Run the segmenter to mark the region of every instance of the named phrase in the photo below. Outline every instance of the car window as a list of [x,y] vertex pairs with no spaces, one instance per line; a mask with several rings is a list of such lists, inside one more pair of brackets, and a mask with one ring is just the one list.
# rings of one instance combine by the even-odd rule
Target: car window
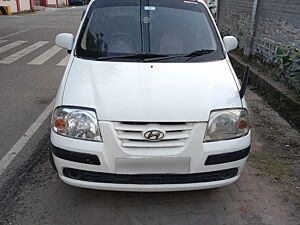
[[88,51],[99,52],[100,55],[107,55],[107,53],[136,53],[141,52],[141,35],[140,24],[139,7],[135,6],[125,6],[121,7],[109,7],[97,8],[93,10],[85,30],[81,43],[81,48]]
[[[82,27],[77,43],[76,52],[77,56],[95,58],[110,56],[117,56],[130,54],[145,55],[158,55],[167,56],[188,54],[198,50],[212,50],[206,54],[202,54],[190,61],[200,61],[219,60],[224,58],[224,54],[216,30],[208,13],[204,5],[195,1],[169,0],[95,0],[91,6],[88,12]],[[186,59],[178,57],[165,59],[168,61],[185,61]],[[139,59],[131,58],[125,60],[134,61]],[[112,57],[111,60],[120,60],[122,59]]]
[[180,54],[189,53],[196,50],[203,49],[209,49],[216,50],[217,48],[215,38],[212,31],[205,14],[202,12],[194,11],[163,7],[157,7],[157,9],[149,11],[149,29],[150,39],[149,41],[151,53],[168,54]]

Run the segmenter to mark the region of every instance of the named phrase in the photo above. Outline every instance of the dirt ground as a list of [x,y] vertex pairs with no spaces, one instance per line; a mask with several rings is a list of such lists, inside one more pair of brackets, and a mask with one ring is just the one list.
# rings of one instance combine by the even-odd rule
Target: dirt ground
[[296,202],[300,206],[299,198],[300,200],[300,134],[295,130],[273,110],[259,97],[251,91],[248,91],[247,98],[251,122],[252,136],[252,149],[249,161],[250,165],[258,169],[258,175],[263,175],[271,178],[272,182],[282,186],[281,189],[287,189],[283,192],[290,192],[291,196],[291,200],[298,198]]
[[15,188],[10,189],[5,200],[2,204],[2,211],[0,215],[0,224],[78,224],[125,225],[146,224],[157,225],[161,224],[180,225],[242,225],[246,224],[265,225],[300,225],[299,204],[299,158],[300,134],[294,130],[270,108],[253,91],[248,91],[247,96],[252,126],[253,139],[250,158],[242,176],[237,183],[222,188],[198,191],[163,193],[142,193],[120,192],[99,191],[76,188],[63,184],[49,166],[47,155],[49,138],[47,134],[38,147],[38,151],[33,160],[34,165],[23,177]]

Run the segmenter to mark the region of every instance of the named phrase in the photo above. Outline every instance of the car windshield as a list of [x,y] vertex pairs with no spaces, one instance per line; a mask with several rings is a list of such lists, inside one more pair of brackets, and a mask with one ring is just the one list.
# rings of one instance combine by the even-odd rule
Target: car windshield
[[161,61],[186,61],[186,55],[197,51],[202,53],[193,55],[193,59],[188,61],[207,61],[224,59],[224,54],[217,33],[205,6],[197,1],[171,0],[95,0],[91,6],[84,21],[77,43],[76,50],[77,57],[96,59],[97,60],[108,59],[114,61],[142,61],[140,59],[160,57]]

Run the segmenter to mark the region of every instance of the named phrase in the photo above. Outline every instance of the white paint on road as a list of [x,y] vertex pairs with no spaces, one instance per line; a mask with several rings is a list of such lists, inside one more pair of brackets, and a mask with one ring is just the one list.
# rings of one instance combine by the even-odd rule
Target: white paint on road
[[23,57],[39,48],[44,45],[48,43],[50,41],[39,41],[34,44],[11,55],[1,60],[0,61],[1,64],[10,64]]
[[[0,47],[0,53],[6,52],[7,51],[22,44],[28,42],[26,41],[15,41],[15,42],[8,44],[4,46]],[[1,39],[0,42],[1,44]]]
[[55,99],[52,100],[52,101],[37,119],[28,129],[22,136],[15,144],[6,154],[0,161],[0,177],[14,159],[21,151],[35,133],[47,118],[49,116],[53,109],[55,101]]
[[31,29],[25,29],[20,31],[4,36],[0,37],[0,39],[1,39],[15,35],[21,33],[25,32]]
[[70,55],[68,55],[64,57],[57,65],[58,66],[67,66],[68,60],[69,62]]
[[56,54],[61,50],[61,48],[57,46],[53,46],[53,47],[49,49],[45,52],[39,56],[28,63],[28,64],[33,65],[42,65],[44,63]]

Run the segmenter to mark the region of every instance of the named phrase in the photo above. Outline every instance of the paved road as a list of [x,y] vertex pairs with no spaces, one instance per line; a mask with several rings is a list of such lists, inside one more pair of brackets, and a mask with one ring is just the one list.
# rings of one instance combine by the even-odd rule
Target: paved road
[[65,50],[59,49],[54,46],[54,39],[57,33],[68,32],[75,33],[79,24],[83,8],[78,6],[76,9],[51,10],[41,13],[9,17],[0,16],[0,21],[0,104],[1,108],[0,113],[0,141],[1,145],[0,152],[0,159],[4,156],[28,128],[38,117],[55,96],[55,94],[66,64],[66,58],[67,54]]
[[[112,225],[157,224],[183,225],[187,224],[196,225],[260,224],[265,225],[299,225],[299,215],[295,214],[295,208],[291,207],[290,201],[279,195],[279,187],[272,184],[268,178],[259,176],[259,172],[249,164],[245,170],[242,177],[236,184],[217,189],[201,191],[169,193],[128,193],[87,190],[73,187],[63,184],[49,165],[47,155],[49,143],[49,117],[29,141],[5,172],[0,178],[0,224],[108,224]],[[64,69],[66,52],[55,47],[53,41],[56,34],[62,32],[68,32],[75,33],[84,7],[50,10],[40,13],[9,17],[0,17],[0,138],[0,159],[4,156],[37,118],[53,99]],[[250,106],[252,120],[259,124],[270,119],[278,121],[278,127],[286,126],[286,130],[294,134],[293,139],[299,139],[299,134],[295,133],[278,115],[264,105],[263,101],[252,92],[248,92],[248,102]],[[253,152],[270,144],[254,136]],[[260,136],[258,128],[256,136]],[[267,119],[261,115],[268,115]]]

